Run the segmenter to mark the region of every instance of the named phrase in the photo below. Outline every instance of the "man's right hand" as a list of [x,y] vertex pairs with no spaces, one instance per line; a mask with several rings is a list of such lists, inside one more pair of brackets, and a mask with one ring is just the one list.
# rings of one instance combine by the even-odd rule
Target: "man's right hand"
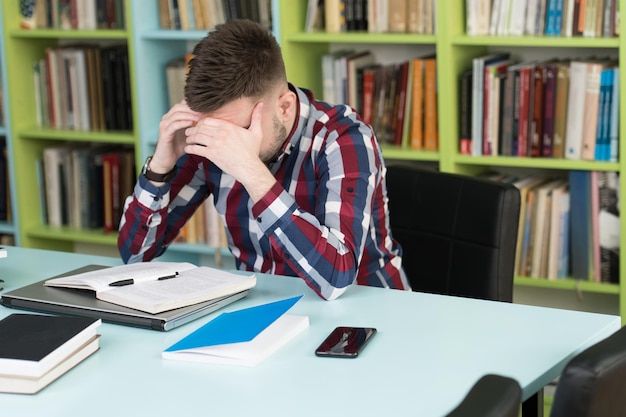
[[177,160],[185,153],[186,137],[184,133],[185,129],[195,125],[203,116],[201,113],[195,112],[188,107],[185,100],[174,105],[162,118],[159,125],[159,136],[156,148],[150,164],[151,171],[158,173],[165,173],[170,171],[174,166]]

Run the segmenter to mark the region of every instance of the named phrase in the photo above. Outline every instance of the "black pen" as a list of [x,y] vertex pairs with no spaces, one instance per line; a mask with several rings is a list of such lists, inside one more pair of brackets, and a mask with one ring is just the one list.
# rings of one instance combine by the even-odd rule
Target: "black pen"
[[179,272],[175,272],[174,274],[160,277],[158,278],[159,282],[161,280],[165,280],[177,277],[179,274]]
[[121,280],[113,282],[110,283],[109,286],[116,287],[130,285],[134,284],[134,280],[132,279],[123,279],[125,280]]

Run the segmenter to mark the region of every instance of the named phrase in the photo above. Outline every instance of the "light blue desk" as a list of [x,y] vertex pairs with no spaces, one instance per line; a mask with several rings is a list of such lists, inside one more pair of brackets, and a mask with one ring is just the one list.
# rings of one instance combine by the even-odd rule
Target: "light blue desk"
[[[161,360],[161,351],[214,317],[218,312],[167,333],[108,324],[101,325],[100,351],[34,396],[0,394],[0,414],[8,416],[72,417],[77,416],[249,416],[253,415],[282,416],[442,416],[458,403],[470,387],[481,375],[491,372],[512,376],[520,382],[525,400],[558,375],[568,360],[577,352],[616,331],[621,326],[620,317],[614,316],[355,286],[336,301],[322,301],[299,279],[259,274],[257,286],[248,297],[224,309],[234,310],[300,294],[306,295],[289,312],[310,316],[310,327],[257,367],[252,368]],[[5,280],[5,291],[90,263],[119,264],[117,259],[16,248],[9,248],[8,258],[0,260],[0,277]],[[375,326],[379,332],[358,359],[317,358],[313,351],[330,330],[339,325]],[[0,307],[0,318],[19,311]]]

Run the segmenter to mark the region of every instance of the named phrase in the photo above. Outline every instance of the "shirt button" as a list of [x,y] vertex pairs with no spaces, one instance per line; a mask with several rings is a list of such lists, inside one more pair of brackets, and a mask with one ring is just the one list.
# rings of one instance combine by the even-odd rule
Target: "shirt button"
[[261,223],[262,221],[262,217],[259,217],[255,220],[257,220],[257,222]]

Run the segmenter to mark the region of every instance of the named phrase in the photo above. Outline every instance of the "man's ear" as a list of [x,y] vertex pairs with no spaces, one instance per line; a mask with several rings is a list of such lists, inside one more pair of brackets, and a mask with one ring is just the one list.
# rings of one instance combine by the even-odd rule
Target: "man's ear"
[[295,114],[296,114],[297,100],[296,94],[293,91],[289,90],[279,96],[278,100],[280,105],[278,106],[280,114],[279,115],[281,121],[286,122],[292,120]]

